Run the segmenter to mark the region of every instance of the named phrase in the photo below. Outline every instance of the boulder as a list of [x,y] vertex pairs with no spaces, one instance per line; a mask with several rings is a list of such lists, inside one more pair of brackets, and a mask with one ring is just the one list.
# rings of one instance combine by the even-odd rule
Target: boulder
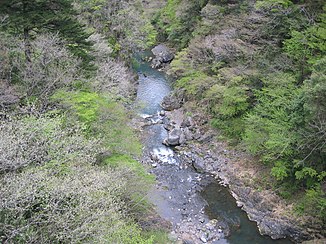
[[180,129],[176,128],[173,129],[169,132],[168,137],[163,140],[163,144],[167,145],[168,146],[175,146],[180,145],[180,138],[182,133]]
[[186,143],[187,139],[186,141],[186,136],[184,132],[182,132],[179,139],[179,143],[182,145]]
[[156,46],[151,50],[155,57],[160,57],[163,63],[167,63],[173,60],[174,56],[170,49],[163,44],[160,44]]
[[162,44],[159,45],[155,47],[151,50],[155,57],[152,61],[152,67],[158,69],[163,67],[163,65],[172,61],[174,57],[174,55],[169,49],[169,48]]
[[181,108],[181,107],[185,101],[184,91],[182,90],[176,90],[171,94],[169,95],[164,97],[162,103],[161,101],[161,106],[164,110],[169,111],[170,111]]
[[200,173],[204,173],[205,171],[205,165],[204,160],[200,157],[195,156],[194,158],[193,156],[193,160],[192,164],[196,171]]

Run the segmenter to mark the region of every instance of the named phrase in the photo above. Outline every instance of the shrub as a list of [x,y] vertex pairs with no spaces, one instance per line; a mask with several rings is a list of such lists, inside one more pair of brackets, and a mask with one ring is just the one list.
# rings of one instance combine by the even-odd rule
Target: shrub
[[296,144],[297,137],[294,131],[298,116],[301,111],[300,108],[300,104],[297,103],[301,90],[295,86],[295,80],[291,76],[284,74],[279,74],[264,80],[265,87],[260,90],[256,91],[257,103],[253,110],[248,114],[245,120],[245,127],[246,127],[243,140],[248,149],[253,153],[261,154],[266,162],[271,162],[277,159],[289,157],[293,157],[295,142]]
[[88,162],[90,163],[95,162],[96,154],[104,150],[99,146],[95,146],[100,142],[97,140],[87,140],[83,135],[84,128],[77,123],[69,127],[64,127],[64,120],[62,116],[45,115],[38,118],[33,116],[18,118],[11,118],[9,121],[0,121],[0,151],[2,152],[0,156],[0,172],[16,170],[29,165],[42,165],[48,162],[59,162],[63,164],[70,161]]
[[52,98],[57,101],[58,101],[63,105],[68,107],[71,112],[68,117],[73,120],[77,119],[85,124],[87,132],[90,136],[94,136],[100,139],[103,146],[113,153],[139,155],[141,151],[141,145],[132,128],[128,126],[129,120],[128,113],[124,106],[114,101],[112,97],[105,97],[95,92],[83,91],[76,92],[58,91]]
[[325,229],[326,217],[326,203],[325,192],[319,187],[321,186],[315,186],[317,187],[307,190],[305,195],[301,201],[297,206],[296,208],[297,212],[301,214],[304,212],[309,214],[320,219],[322,224],[322,228],[324,227]]
[[87,243],[91,242],[102,243],[152,243],[151,238],[146,239],[142,237],[140,228],[129,220],[127,216],[127,205],[122,199],[128,199],[126,195],[128,186],[124,175],[130,175],[130,172],[118,171],[113,171],[108,168],[99,168],[95,166],[73,162],[65,166],[65,175],[60,174],[63,166],[57,165],[46,165],[41,167],[28,169],[21,173],[7,173],[1,179],[2,190],[0,194],[0,233],[4,242],[26,243],[24,242],[43,243]]
[[21,88],[21,92],[27,97],[36,96],[40,99],[45,101],[53,94],[56,89],[66,86],[81,77],[78,71],[80,62],[66,49],[64,41],[59,38],[57,34],[43,34],[37,36],[37,38],[31,42],[31,47],[33,51],[31,62],[27,62],[23,57],[24,49],[22,41],[19,42],[19,46],[14,50],[12,52],[12,65],[14,70],[13,79]]

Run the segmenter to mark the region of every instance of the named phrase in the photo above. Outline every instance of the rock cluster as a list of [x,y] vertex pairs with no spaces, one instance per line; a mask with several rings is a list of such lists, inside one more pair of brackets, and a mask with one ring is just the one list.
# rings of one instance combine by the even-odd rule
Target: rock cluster
[[224,233],[221,226],[218,226],[218,221],[215,219],[209,220],[206,224],[204,219],[199,219],[202,223],[201,225],[197,225],[192,223],[192,219],[186,219],[180,224],[178,226],[175,232],[171,233],[173,234],[178,233],[178,238],[183,240],[183,243],[194,243],[192,244],[199,243],[212,243],[225,237]]
[[[166,113],[167,121],[164,125],[169,132],[168,137],[164,140],[164,144],[174,146],[181,156],[180,159],[192,166],[199,172],[208,172],[214,174],[216,178],[221,180],[223,184],[228,186],[239,207],[241,207],[247,214],[250,220],[255,221],[261,234],[270,236],[274,239],[289,238],[296,242],[308,239],[310,239],[314,231],[308,232],[298,225],[297,220],[283,214],[284,211],[278,211],[280,206],[286,206],[278,196],[271,191],[257,191],[252,183],[248,184],[248,181],[252,180],[249,176],[240,175],[240,168],[233,163],[240,161],[248,156],[243,153],[234,151],[227,149],[224,143],[212,140],[217,133],[208,129],[207,123],[207,119],[197,114],[190,116],[186,115],[185,110],[176,105],[177,109],[171,109],[172,111]],[[167,97],[165,102],[172,105],[175,98]],[[200,239],[203,243],[208,240],[206,236]]]
[[159,69],[161,68],[166,64],[170,62],[174,59],[174,55],[169,48],[164,45],[165,44],[161,44],[156,46],[151,50],[155,57],[152,60],[152,68]]

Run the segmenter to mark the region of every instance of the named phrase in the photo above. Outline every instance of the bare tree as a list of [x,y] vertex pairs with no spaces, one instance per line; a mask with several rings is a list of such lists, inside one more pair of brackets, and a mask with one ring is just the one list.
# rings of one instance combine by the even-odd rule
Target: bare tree
[[33,41],[31,42],[32,54],[32,62],[25,62],[20,55],[23,49],[23,43],[21,43],[20,47],[14,51],[18,52],[13,59],[13,65],[18,71],[17,78],[22,86],[25,96],[37,96],[45,100],[57,89],[69,84],[79,78],[78,71],[78,66],[80,62],[68,51],[64,45],[64,42],[59,38],[57,34],[42,34]]

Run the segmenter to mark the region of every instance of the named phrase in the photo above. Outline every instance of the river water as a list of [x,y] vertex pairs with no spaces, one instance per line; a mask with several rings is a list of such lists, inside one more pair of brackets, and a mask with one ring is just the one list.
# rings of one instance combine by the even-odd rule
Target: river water
[[[191,167],[182,161],[177,153],[170,148],[162,144],[163,139],[167,137],[167,132],[161,123],[154,123],[165,119],[159,113],[161,110],[160,104],[163,98],[171,92],[171,87],[169,82],[164,73],[151,68],[149,63],[141,60],[141,55],[136,56],[137,64],[134,68],[137,72],[139,77],[139,84],[137,94],[137,100],[139,109],[139,113],[143,118],[147,118],[153,122],[153,125],[147,126],[145,131],[146,135],[145,143],[146,147],[144,154],[148,155],[148,159],[155,158],[158,163],[153,163],[153,168],[151,172],[157,177],[158,185],[149,193],[149,200],[155,205],[157,211],[161,217],[171,222],[176,234],[189,232],[190,234],[182,235],[187,237],[193,235],[199,237],[194,243],[202,243],[206,241],[200,238],[204,232],[200,228],[213,219],[219,219],[218,233],[214,232],[218,239],[213,239],[210,243],[250,244],[255,243],[274,244],[278,243],[283,244],[292,243],[287,240],[273,240],[266,236],[261,236],[255,223],[249,220],[244,211],[237,207],[235,199],[231,195],[226,187],[219,185],[211,175],[198,173]],[[228,237],[225,237],[224,233],[229,233]]]

